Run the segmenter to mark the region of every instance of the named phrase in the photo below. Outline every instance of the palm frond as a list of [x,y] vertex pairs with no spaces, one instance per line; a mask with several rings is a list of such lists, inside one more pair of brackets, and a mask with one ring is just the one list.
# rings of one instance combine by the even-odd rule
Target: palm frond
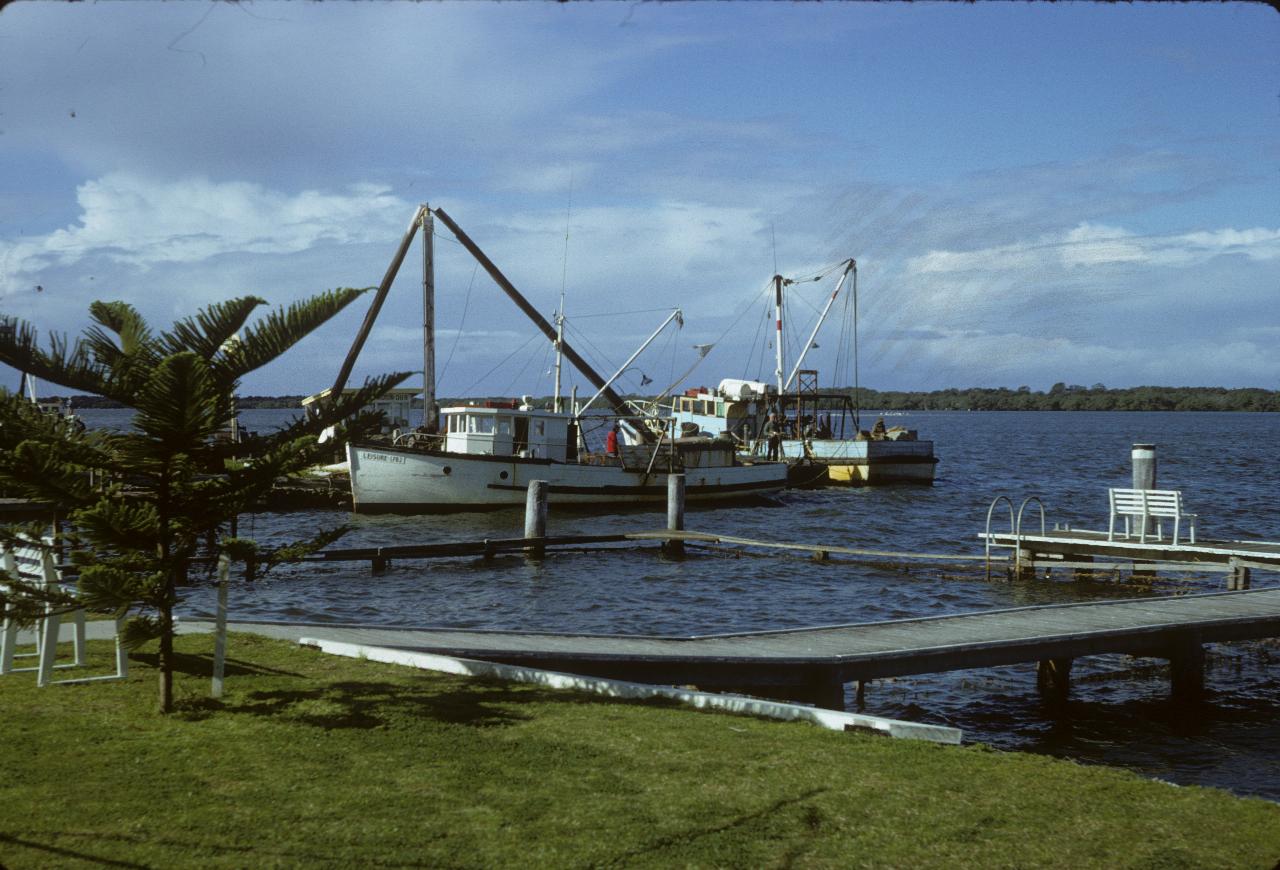
[[252,295],[208,305],[194,316],[176,322],[171,331],[162,334],[157,341],[162,353],[169,355],[192,350],[206,360],[212,360],[242,327],[255,308],[266,303],[264,299]]
[[49,337],[49,351],[42,351],[38,346],[38,334],[31,325],[17,318],[0,315],[0,362],[29,375],[54,384],[105,396],[106,370],[91,359],[87,351],[80,343],[70,347],[65,336],[51,333]]
[[193,352],[183,352],[166,357],[155,369],[135,400],[136,413],[134,427],[172,451],[187,451],[198,448],[219,428],[219,397],[206,361]]
[[277,309],[245,329],[237,352],[227,354],[225,358],[214,361],[214,376],[224,383],[234,381],[274,360],[306,336],[340,312],[356,298],[371,288],[341,288],[320,293],[310,299],[293,303],[285,309]]
[[132,306],[122,301],[95,301],[90,306],[90,315],[94,322],[118,335],[120,340],[119,348],[124,354],[131,355],[141,352],[154,344],[151,331],[141,314]]

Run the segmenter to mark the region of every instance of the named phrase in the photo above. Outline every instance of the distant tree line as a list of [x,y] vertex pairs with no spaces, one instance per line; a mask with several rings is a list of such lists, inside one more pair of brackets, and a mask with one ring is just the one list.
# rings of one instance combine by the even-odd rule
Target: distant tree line
[[882,391],[863,388],[857,391],[856,401],[861,408],[905,410],[1061,411],[1280,411],[1280,392],[1255,388],[1185,387],[1144,386],[1111,390],[1100,384],[1087,387],[1059,382],[1047,391],[1032,391],[1029,387],[948,389],[928,392]]
[[[996,411],[1233,411],[1280,412],[1280,392],[1256,388],[1186,387],[1143,386],[1111,390],[1100,383],[1089,387],[1058,382],[1047,391],[1033,391],[1029,387],[948,389],[927,392],[881,391],[868,388],[858,389],[855,399],[860,407],[870,409]],[[302,395],[282,396],[239,396],[236,401],[239,409],[276,408],[301,408]],[[103,397],[73,396],[73,408],[108,408],[122,406]],[[466,400],[442,399],[441,405],[462,403]],[[540,403],[548,402],[550,397],[543,397]],[[852,396],[853,388],[845,388]]]

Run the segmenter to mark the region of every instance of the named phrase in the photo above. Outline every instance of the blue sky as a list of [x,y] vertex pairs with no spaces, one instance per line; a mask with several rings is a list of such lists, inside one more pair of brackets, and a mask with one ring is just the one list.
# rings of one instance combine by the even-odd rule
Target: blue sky
[[[16,2],[0,11],[0,307],[49,331],[79,333],[91,300],[125,298],[162,326],[210,301],[252,293],[280,305],[329,287],[377,284],[417,203],[444,206],[549,318],[564,287],[571,332],[600,369],[617,367],[675,305],[685,309],[685,327],[656,341],[622,386],[686,369],[699,343],[718,342],[690,383],[763,374],[753,342],[765,308],[759,294],[775,270],[795,276],[849,256],[859,261],[861,383],[882,389],[1079,384],[1277,386],[1280,348],[1280,15],[1259,4],[1059,4],[441,3],[67,4]],[[444,395],[550,393],[549,353],[530,325],[456,244],[437,242],[441,389]],[[363,314],[364,301],[245,383],[245,393],[311,393],[331,383]],[[419,266],[415,250],[394,288],[355,375],[421,367]],[[805,336],[828,285],[797,288],[791,331]],[[833,324],[810,360],[831,372],[840,332]],[[0,370],[0,384],[13,389],[17,374]]]

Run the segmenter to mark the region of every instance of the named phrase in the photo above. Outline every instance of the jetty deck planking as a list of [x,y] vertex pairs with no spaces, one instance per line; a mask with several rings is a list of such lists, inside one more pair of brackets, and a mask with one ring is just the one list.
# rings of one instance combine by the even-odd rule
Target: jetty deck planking
[[820,687],[830,703],[835,696],[830,687],[852,681],[1110,653],[1177,658],[1198,644],[1280,636],[1280,588],[1160,598],[1051,605],[860,624],[724,635],[658,637],[441,629],[402,629],[365,626],[238,623],[229,627],[298,641],[303,635],[323,639],[667,684],[695,683],[705,687]]

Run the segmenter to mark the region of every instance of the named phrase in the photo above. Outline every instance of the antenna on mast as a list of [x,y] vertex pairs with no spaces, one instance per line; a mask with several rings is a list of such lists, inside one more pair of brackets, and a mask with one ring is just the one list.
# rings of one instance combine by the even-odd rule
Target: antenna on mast
[[562,398],[561,377],[563,356],[562,352],[564,328],[565,293],[567,281],[567,259],[569,242],[573,176],[571,171],[569,186],[569,192],[566,210],[566,226],[564,252],[562,270],[562,285],[560,295],[559,306],[556,316],[556,335],[555,346],[556,354],[553,399],[553,410],[558,413],[562,411]]

